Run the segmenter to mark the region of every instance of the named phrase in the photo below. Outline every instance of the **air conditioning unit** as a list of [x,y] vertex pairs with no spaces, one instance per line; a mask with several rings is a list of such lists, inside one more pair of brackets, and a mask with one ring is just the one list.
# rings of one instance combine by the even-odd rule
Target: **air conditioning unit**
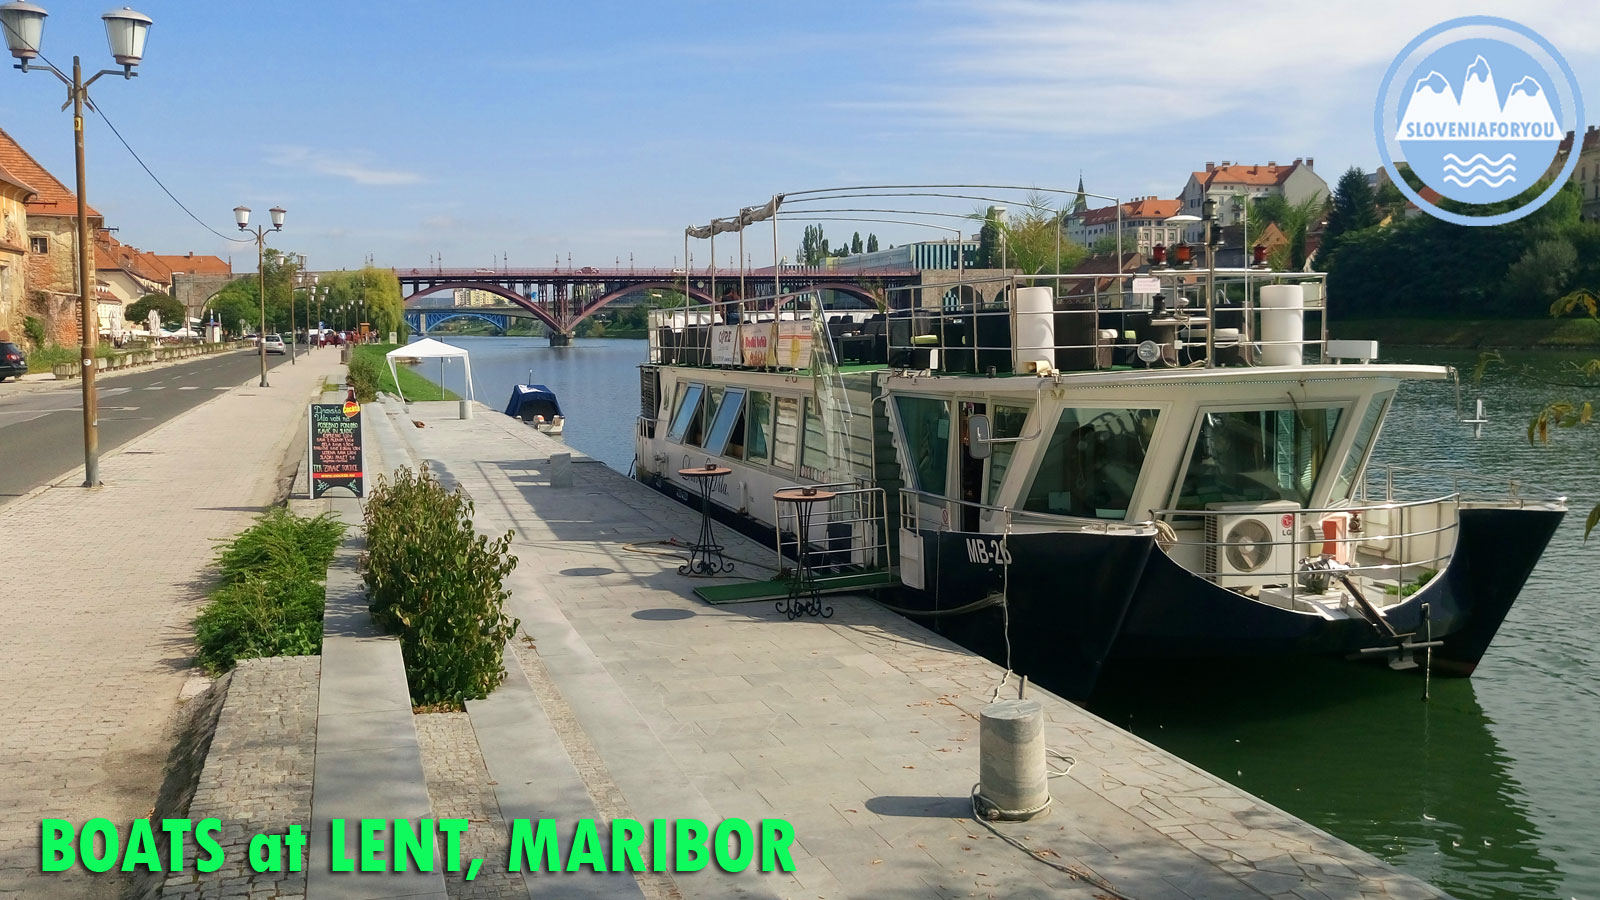
[[1205,517],[1206,571],[1213,582],[1222,587],[1242,587],[1289,583],[1294,576],[1293,543],[1299,505],[1292,501],[1208,504],[1207,510],[1215,514]]

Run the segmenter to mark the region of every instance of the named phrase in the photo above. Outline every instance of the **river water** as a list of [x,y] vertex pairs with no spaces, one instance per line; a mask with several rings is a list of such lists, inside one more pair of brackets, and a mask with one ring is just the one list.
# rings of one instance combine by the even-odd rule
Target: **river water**
[[[1225,779],[1461,898],[1600,898],[1600,766],[1593,760],[1600,745],[1600,599],[1593,578],[1600,547],[1583,545],[1582,518],[1600,495],[1600,427],[1560,430],[1551,446],[1529,447],[1527,420],[1544,401],[1562,398],[1563,390],[1493,372],[1481,387],[1461,386],[1463,413],[1481,396],[1490,422],[1479,439],[1457,422],[1457,391],[1451,382],[1413,383],[1402,390],[1384,428],[1375,460],[1426,469],[1453,469],[1541,484],[1573,498],[1573,508],[1473,679],[1433,679],[1430,700],[1423,703],[1420,676],[1340,663],[1220,671],[1148,672],[1120,678],[1092,704],[1095,711]],[[471,352],[477,397],[497,408],[528,375],[556,391],[567,417],[567,443],[625,473],[631,465],[643,341],[592,339],[553,349],[541,338],[449,338]],[[1562,366],[1581,357],[1541,353],[1509,357],[1547,380],[1560,380]],[[1391,360],[1455,365],[1469,377],[1476,354],[1403,350]]]

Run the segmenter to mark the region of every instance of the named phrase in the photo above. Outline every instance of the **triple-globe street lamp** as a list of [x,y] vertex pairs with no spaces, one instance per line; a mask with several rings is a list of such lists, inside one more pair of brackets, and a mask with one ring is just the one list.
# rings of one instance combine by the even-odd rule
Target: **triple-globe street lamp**
[[11,55],[19,61],[14,67],[25,73],[40,70],[51,72],[68,88],[74,119],[77,210],[77,252],[81,326],[81,377],[86,488],[99,485],[97,399],[94,372],[95,349],[99,328],[91,275],[85,177],[83,108],[90,103],[86,89],[97,79],[108,74],[135,77],[134,67],[141,63],[151,18],[126,7],[103,14],[110,52],[121,69],[104,69],[83,80],[80,58],[74,55],[70,77],[39,55],[46,10],[32,3],[13,2],[0,5],[0,27]]
[[[253,233],[258,247],[258,270],[260,297],[260,324],[258,336],[258,349],[260,361],[260,379],[259,386],[263,388],[269,387],[267,372],[265,339],[266,335],[264,257],[265,235],[271,232],[281,231],[286,211],[276,206],[269,210],[272,225],[270,229],[258,225]],[[248,226],[251,209],[241,205],[234,209],[235,220],[240,230],[249,233]]]

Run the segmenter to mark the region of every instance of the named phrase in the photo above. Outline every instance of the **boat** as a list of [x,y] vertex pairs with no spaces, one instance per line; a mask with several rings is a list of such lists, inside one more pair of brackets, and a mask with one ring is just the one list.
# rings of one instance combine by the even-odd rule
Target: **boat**
[[[1270,271],[1259,259],[1233,268],[1198,265],[1186,244],[1090,275],[1026,275],[1010,269],[935,271],[885,293],[883,309],[843,308],[819,291],[783,292],[780,272],[741,300],[653,311],[636,432],[635,477],[689,503],[699,492],[678,470],[712,463],[732,470],[709,494],[716,514],[768,539],[786,559],[804,545],[819,568],[822,590],[893,584],[892,607],[1071,699],[1088,699],[1108,665],[1181,664],[1323,655],[1467,677],[1478,664],[1566,511],[1566,498],[1521,484],[1496,485],[1472,477],[1369,463],[1395,394],[1413,382],[1451,378],[1449,367],[1381,363],[1376,342],[1329,339],[1327,281],[1323,273]],[[776,490],[815,485],[836,494],[800,535],[794,512],[773,502]],[[767,209],[774,218],[791,204],[779,195]],[[914,194],[929,195],[961,186],[922,186]]]
[[556,395],[547,387],[541,384],[526,383],[514,386],[505,414],[520,419],[543,433],[557,435],[563,433],[564,419]]

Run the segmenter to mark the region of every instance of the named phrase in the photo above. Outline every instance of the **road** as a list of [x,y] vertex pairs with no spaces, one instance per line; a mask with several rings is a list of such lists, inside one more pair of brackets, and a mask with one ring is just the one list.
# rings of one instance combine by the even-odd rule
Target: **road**
[[[259,361],[254,351],[240,350],[108,377],[99,382],[99,447],[104,454],[226,390],[238,386],[259,373]],[[75,379],[48,390],[12,394],[0,384],[0,506],[82,465],[83,461],[81,387]],[[287,363],[287,356],[268,356],[269,368]],[[327,348],[315,352],[338,352]]]

